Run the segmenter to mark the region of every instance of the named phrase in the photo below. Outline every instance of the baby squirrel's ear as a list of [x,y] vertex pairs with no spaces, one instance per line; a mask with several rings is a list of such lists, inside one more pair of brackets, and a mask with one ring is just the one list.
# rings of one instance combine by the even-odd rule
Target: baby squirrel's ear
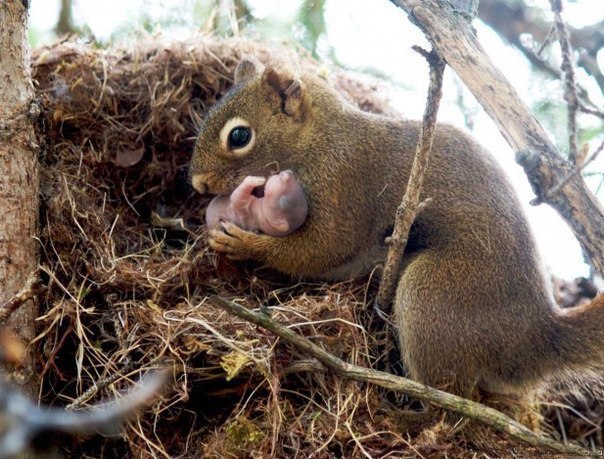
[[234,80],[235,84],[238,84],[246,81],[263,72],[265,67],[257,60],[251,56],[247,56],[240,61],[235,70]]
[[276,95],[280,98],[281,106],[281,111],[286,114],[293,117],[297,121],[303,120],[304,111],[304,87],[302,81],[287,73],[280,73],[271,67],[265,70],[263,76],[263,80]]

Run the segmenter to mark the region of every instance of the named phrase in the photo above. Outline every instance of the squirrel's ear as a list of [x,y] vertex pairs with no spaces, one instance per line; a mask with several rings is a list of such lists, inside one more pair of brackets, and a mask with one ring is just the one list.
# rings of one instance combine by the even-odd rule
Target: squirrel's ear
[[253,57],[249,56],[241,60],[235,70],[234,80],[235,84],[241,83],[248,80],[261,73],[264,69],[263,65]]
[[277,94],[281,101],[281,111],[297,120],[302,120],[304,113],[304,87],[302,81],[290,75],[280,73],[272,68],[268,68],[263,75],[264,80],[271,90]]

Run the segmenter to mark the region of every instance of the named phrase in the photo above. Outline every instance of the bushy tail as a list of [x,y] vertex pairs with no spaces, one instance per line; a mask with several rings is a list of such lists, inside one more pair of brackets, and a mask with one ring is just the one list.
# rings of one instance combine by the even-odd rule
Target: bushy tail
[[604,294],[600,294],[588,304],[572,308],[558,310],[555,316],[555,320],[559,334],[560,346],[560,362],[561,368],[567,368],[574,372],[590,374],[598,373],[604,381]]

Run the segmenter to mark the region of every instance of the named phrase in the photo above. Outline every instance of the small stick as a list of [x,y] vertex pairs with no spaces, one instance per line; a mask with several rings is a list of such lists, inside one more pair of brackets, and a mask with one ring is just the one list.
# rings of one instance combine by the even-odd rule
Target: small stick
[[254,312],[242,306],[218,296],[212,296],[209,301],[214,305],[240,318],[270,331],[300,351],[313,357],[326,367],[343,377],[365,383],[370,383],[391,390],[401,392],[408,395],[431,403],[437,406],[481,422],[496,430],[507,434],[514,439],[534,446],[546,448],[566,454],[585,455],[587,450],[571,444],[566,445],[549,438],[539,436],[523,425],[502,413],[494,409],[475,402],[396,375],[366,368],[348,363],[326,351],[306,338],[281,325],[274,321],[266,314]]
[[0,436],[0,457],[12,457],[26,450],[33,439],[41,432],[62,432],[72,434],[87,434],[99,431],[114,431],[128,417],[136,410],[157,396],[167,379],[167,372],[163,370],[157,370],[146,374],[141,378],[136,387],[132,389],[121,398],[109,403],[98,404],[85,411],[69,411],[63,408],[49,407],[41,407],[17,390],[0,379],[0,406],[9,423]]
[[65,407],[66,410],[73,410],[79,408],[85,404],[85,402],[95,395],[97,393],[122,377],[122,375],[118,372],[114,372],[116,373],[112,373],[107,377],[102,379],[93,385],[77,398],[67,405]]
[[43,286],[40,284],[40,280],[36,272],[28,279],[24,288],[15,295],[9,300],[5,302],[0,309],[0,321],[4,321],[17,309],[24,303],[33,298],[43,290]]
[[604,149],[604,140],[586,161],[580,162],[559,182],[551,188],[544,193],[545,199],[551,198],[555,194],[565,185],[576,175],[578,174],[597,158]]
[[535,54],[537,57],[541,58],[541,55],[546,47],[552,42],[555,34],[555,26],[552,26],[549,31],[543,42]]
[[402,201],[396,212],[396,217],[392,236],[388,239],[389,249],[383,272],[377,299],[377,306],[384,312],[388,312],[398,281],[403,255],[408,239],[411,226],[421,208],[420,197],[424,176],[427,169],[435,131],[437,113],[442,93],[442,82],[445,65],[444,61],[433,49],[430,53],[414,45],[414,50],[425,57],[430,66],[430,82],[425,110],[414,159],[407,185]]
[[562,60],[561,69],[564,75],[565,91],[564,98],[567,102],[568,110],[569,159],[574,166],[577,160],[577,112],[579,108],[575,79],[574,68],[571,56],[572,52],[569,38],[569,34],[561,15],[562,9],[562,0],[550,0],[551,8],[554,14],[555,21],[555,25],[562,53]]
[[579,108],[581,112],[595,116],[604,120],[604,112],[600,110],[589,107],[582,103],[579,103]]

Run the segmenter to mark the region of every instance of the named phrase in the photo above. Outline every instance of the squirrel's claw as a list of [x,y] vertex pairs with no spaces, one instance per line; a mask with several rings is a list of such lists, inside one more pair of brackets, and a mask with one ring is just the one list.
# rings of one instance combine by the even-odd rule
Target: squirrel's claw
[[229,222],[221,222],[220,227],[209,231],[209,244],[212,249],[218,252],[225,254],[229,259],[236,260],[244,260],[252,258],[257,258],[257,253],[258,243],[267,236],[244,230],[233,223]]

